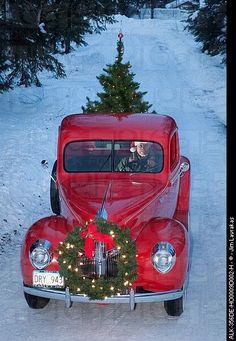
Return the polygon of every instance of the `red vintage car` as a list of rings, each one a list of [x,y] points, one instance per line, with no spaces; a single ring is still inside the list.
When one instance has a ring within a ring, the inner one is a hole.
[[[172,117],[151,113],[114,114],[96,113],[98,114],[73,114],[64,118],[59,128],[57,159],[52,170],[50,191],[51,207],[54,214],[35,222],[28,230],[22,247],[21,262],[25,298],[30,308],[42,308],[52,299],[64,300],[68,308],[73,302],[120,303],[128,303],[132,311],[138,302],[163,302],[167,315],[178,316],[183,312],[189,265],[189,205],[190,183],[190,161],[185,157],[180,155],[178,131],[175,121]],[[106,226],[106,231],[101,229]]]

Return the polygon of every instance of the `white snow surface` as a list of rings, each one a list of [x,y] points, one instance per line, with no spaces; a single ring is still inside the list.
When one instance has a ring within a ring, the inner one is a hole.
[[[43,84],[41,88],[17,88],[1,95],[0,118],[1,143],[0,154],[0,267],[1,271],[0,292],[1,311],[0,326],[0,340],[16,341],[25,340],[63,341],[110,340],[213,341],[226,340],[226,288],[225,281],[226,246],[225,206],[226,200],[225,181],[226,177],[225,88],[225,67],[220,64],[221,58],[208,56],[200,52],[200,48],[190,33],[183,29],[185,24],[176,18],[165,20],[138,20],[117,16],[118,22],[99,35],[86,35],[88,46],[77,49],[71,54],[60,58],[66,66],[67,78],[58,80],[52,78],[50,74],[43,73],[41,79]],[[86,104],[86,95],[95,100],[96,93],[101,89],[96,76],[100,74],[107,63],[113,63],[116,53],[117,35],[121,29],[124,35],[125,52],[124,59],[131,62],[132,70],[136,75],[134,79],[141,84],[141,90],[149,92],[144,98],[154,105],[151,110],[174,117],[179,127],[181,153],[190,159],[192,170],[191,199],[191,223],[192,245],[190,278],[185,312],[178,318],[171,318],[167,316],[162,303],[148,304],[138,304],[135,311],[130,312],[127,305],[74,304],[71,309],[65,309],[63,301],[50,301],[49,305],[42,310],[32,310],[27,306],[23,296],[22,281],[20,270],[20,248],[26,231],[34,221],[51,214],[49,199],[49,177],[40,165],[41,159],[48,159],[51,167],[56,157],[57,132],[61,119],[71,113],[81,112],[81,105]]]

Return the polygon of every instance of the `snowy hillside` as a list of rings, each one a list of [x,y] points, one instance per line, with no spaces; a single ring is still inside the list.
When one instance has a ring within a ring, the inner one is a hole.
[[[18,88],[13,91],[0,95],[0,129],[1,133],[0,166],[0,265],[1,273],[0,294],[1,308],[0,331],[0,341],[39,340],[51,341],[120,340],[202,341],[225,341],[225,269],[225,233],[225,176],[225,122],[225,69],[220,63],[221,58],[204,55],[190,33],[183,31],[184,23],[175,18],[166,20],[140,20],[117,16],[118,22],[101,34],[86,37],[87,46],[61,58],[66,67],[67,79],[56,80],[46,73],[42,74],[41,79],[43,84],[41,88]],[[178,319],[168,318],[161,304],[139,304],[132,314],[125,305],[115,306],[82,305],[76,304],[69,310],[65,310],[63,302],[51,302],[43,311],[33,311],[28,308],[23,297],[19,260],[20,248],[25,232],[32,223],[40,218],[51,214],[49,203],[49,177],[40,165],[41,159],[47,159],[51,167],[56,157],[57,130],[62,118],[70,113],[81,112],[81,106],[86,103],[86,96],[94,99],[100,86],[96,76],[100,74],[107,63],[113,63],[116,53],[117,35],[121,29],[123,33],[125,49],[124,60],[131,62],[132,70],[136,75],[135,80],[141,84],[141,91],[148,91],[144,99],[153,104],[152,110],[175,117],[179,127],[182,153],[190,159],[192,168],[191,216],[193,245],[188,298],[184,314]]]

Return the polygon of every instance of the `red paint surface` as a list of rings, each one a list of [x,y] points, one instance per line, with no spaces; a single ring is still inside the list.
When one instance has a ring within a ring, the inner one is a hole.
[[[53,216],[44,218],[33,224],[26,235],[22,250],[22,273],[24,283],[31,285],[33,267],[29,260],[29,249],[33,242],[39,239],[48,239],[52,244],[52,250],[53,260],[45,270],[52,271],[58,271],[57,255],[54,251],[60,241],[64,240],[68,232],[76,225],[82,225],[87,221],[94,218],[104,199],[104,206],[108,215],[108,220],[117,223],[122,228],[127,227],[131,229],[132,238],[136,240],[138,276],[133,286],[142,286],[145,290],[156,291],[174,290],[182,287],[184,282],[188,265],[188,221],[190,178],[190,170],[181,177],[177,176],[181,162],[188,160],[180,155],[178,140],[176,146],[177,163],[170,170],[170,141],[177,128],[174,120],[167,116],[152,114],[96,114],[70,115],[63,120],[59,130],[57,164],[57,180],[61,201],[61,216]],[[162,172],[157,174],[107,173],[66,173],[63,168],[63,151],[66,144],[75,140],[94,140],[103,139],[145,140],[156,141],[162,145],[164,152],[164,166]],[[165,241],[171,243],[175,249],[177,258],[176,263],[172,270],[166,274],[161,274],[156,271],[151,261],[152,248],[160,241]]]

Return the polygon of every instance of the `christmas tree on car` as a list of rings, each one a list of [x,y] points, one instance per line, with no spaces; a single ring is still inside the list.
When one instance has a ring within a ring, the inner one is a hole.
[[[103,88],[104,92],[97,93],[99,100],[92,101],[87,97],[86,107],[82,106],[83,113],[108,112],[143,113],[148,111],[151,106],[147,101],[143,101],[142,98],[147,92],[138,91],[140,84],[134,81],[135,74],[130,71],[131,66],[130,62],[123,63],[124,45],[122,39],[124,35],[120,32],[118,36],[117,47],[117,51],[118,53],[115,62],[112,64],[108,64],[106,69],[102,69],[105,73],[97,77]]]

